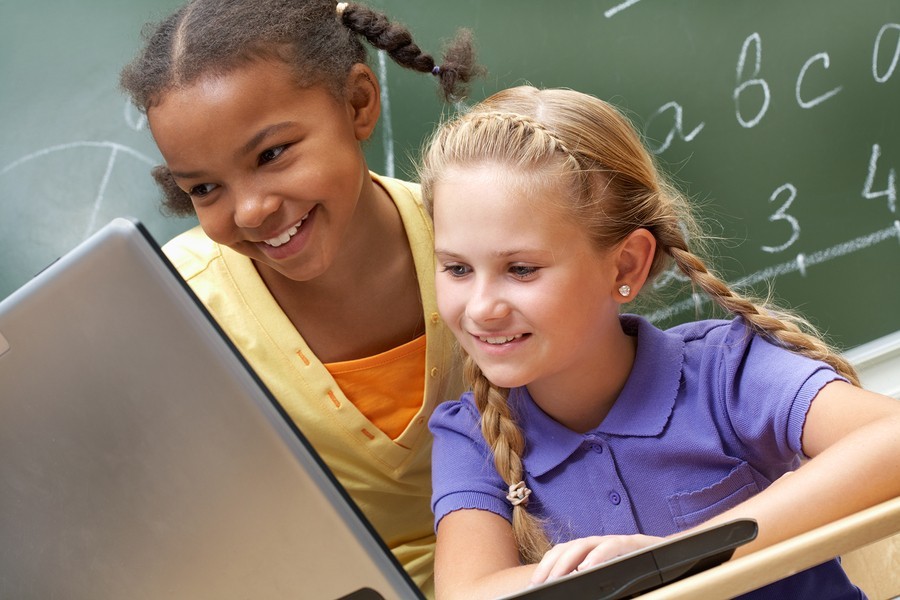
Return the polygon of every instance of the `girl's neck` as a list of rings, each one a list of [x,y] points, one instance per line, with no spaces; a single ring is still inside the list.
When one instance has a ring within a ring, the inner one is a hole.
[[[414,263],[403,224],[396,207],[386,191],[367,177],[341,252],[323,274],[309,281],[294,281],[263,265],[256,264],[261,276],[275,299],[310,347],[324,363],[361,358],[379,353],[407,342],[424,332],[424,321]]]
[[[571,377],[561,386],[557,381],[551,389],[545,389],[538,386],[528,385],[529,394],[538,406],[553,419],[572,430],[581,433],[587,432],[599,426],[609,413],[626,383],[633,367],[637,349],[637,337],[628,335],[618,327],[615,334],[607,341],[602,355],[592,367],[581,371],[580,376]]]

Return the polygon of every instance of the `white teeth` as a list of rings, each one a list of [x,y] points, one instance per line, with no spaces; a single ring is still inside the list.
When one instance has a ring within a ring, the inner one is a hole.
[[[493,344],[497,345],[506,343],[513,340],[521,338],[523,334],[519,334],[514,336],[494,337],[478,337],[481,341],[489,344]]]
[[[281,236],[267,240],[265,240],[265,243],[273,247],[277,247],[282,245],[288,242],[291,238],[298,230],[298,226],[292,226],[288,231],[284,232]]]
[[[272,238],[264,241],[264,243],[273,247],[278,247],[287,243],[297,232],[301,228],[303,221],[307,220],[308,214],[302,218],[300,222],[293,226],[278,237]]]

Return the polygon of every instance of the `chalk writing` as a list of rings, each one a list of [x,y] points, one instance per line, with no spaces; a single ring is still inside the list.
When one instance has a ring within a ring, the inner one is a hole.
[[[687,135],[683,131],[683,109],[681,105],[676,102],[672,101],[664,105],[651,115],[646,124],[645,131],[649,129],[654,120],[671,109],[674,115],[674,123],[666,135],[662,143],[658,146],[648,143],[648,148],[652,153],[657,154],[665,152],[670,146],[676,134],[684,141],[689,142],[693,140],[700,132],[703,128],[705,124],[702,122],[693,129]]]
[[[797,195],[797,187],[787,182],[775,190],[769,199],[770,202],[775,201],[778,196],[787,191],[787,199],[783,202],[775,213],[769,217],[769,222],[786,221],[791,225],[791,236],[787,241],[778,246],[761,246],[762,250],[769,253],[775,253],[780,252],[792,245],[798,238],[800,233],[800,226],[798,220],[793,216],[786,212],[790,207]]]
[[[848,242],[838,244],[812,254],[798,253],[793,260],[763,269],[730,284],[733,289],[740,290],[785,274],[797,272],[806,277],[808,268],[871,246],[892,238],[900,239],[900,220],[895,220],[892,226],[869,235],[858,237]],[[786,221],[791,227],[791,234],[788,240],[779,246],[761,246],[762,250],[768,253],[777,253],[785,250],[796,242],[800,234],[800,225],[798,220],[787,212],[798,195],[797,187],[790,183],[785,183],[777,188],[769,198],[771,203],[784,194],[786,197],[774,214],[769,217],[769,222]],[[873,144],[862,194],[865,199],[874,199],[888,196],[890,212],[895,212],[896,204],[896,178],[895,171],[892,167],[888,173],[888,186],[885,190],[873,191],[872,187],[878,160],[881,154],[880,144]],[[691,308],[698,309],[709,300],[693,292],[690,298],[676,303],[662,310],[653,313],[647,317],[653,321],[669,318]],[[656,290],[676,281],[684,282],[690,280],[673,267],[659,278],[653,285]]]
[[[820,61],[824,64],[825,69],[830,68],[830,59],[827,52],[821,52],[808,59],[801,69],[797,79],[795,90],[795,97],[798,103],[802,108],[809,109],[831,98],[842,90],[842,86],[838,86],[810,100],[803,100],[801,97],[801,88],[808,69],[814,63]]]
[[[737,122],[746,130],[757,126],[767,114],[772,100],[772,91],[767,81],[761,76],[763,63],[762,38],[757,31],[743,39],[735,69],[736,84],[732,94]],[[793,260],[758,271],[733,283],[734,289],[741,289],[784,274],[797,272],[806,277],[810,268],[824,262],[893,238],[900,240],[900,221],[894,221],[892,227],[811,254],[798,253]],[[650,152],[660,154],[668,150],[675,139],[690,143],[703,131],[706,124],[703,120],[688,132],[684,131],[684,106],[678,102],[669,101],[652,113],[645,123],[644,132]],[[823,51],[812,55],[803,64],[796,78],[794,96],[798,106],[805,110],[814,108],[833,98],[843,91],[844,85],[818,86],[813,82],[819,74],[828,72],[831,66],[831,55]],[[769,197],[769,203],[777,203],[777,208],[768,218],[769,222],[786,224],[789,229],[782,243],[760,246],[762,251],[771,254],[784,252],[798,241],[801,233],[800,221],[789,211],[798,196],[798,188],[792,183],[783,183]],[[888,22],[879,29],[874,41],[871,67],[874,80],[879,83],[888,82],[900,61],[900,25]],[[881,146],[873,143],[861,196],[868,200],[885,199],[890,213],[896,213],[897,197],[896,168],[887,168],[886,176],[878,174]],[[665,319],[692,308],[697,309],[710,300],[694,292],[690,297],[667,308],[649,315],[652,320]],[[673,266],[654,281],[653,288],[660,289],[677,282],[683,283],[690,280]],[[648,133],[657,121],[664,118],[669,119],[670,126],[657,144]],[[895,34],[893,53],[886,53],[884,48],[889,47],[888,34]],[[877,182],[886,180],[885,186],[878,188]],[[749,95],[752,89],[757,94]]]
[[[758,77],[761,68],[762,54],[760,33],[753,33],[745,39],[741,49],[736,71],[738,86],[734,89],[733,96],[737,120],[744,128],[751,128],[757,125],[767,112],[771,99],[771,94],[768,83],[763,79]],[[749,119],[745,119],[740,108],[740,98],[750,86],[758,86],[762,92],[763,102],[756,115]],[[754,59],[750,79],[743,80],[748,52],[752,44],[754,55]]]
[[[101,148],[108,149],[110,153],[100,184],[91,206],[90,214],[84,234],[85,239],[96,229],[96,222],[109,180],[119,154],[124,153],[150,165],[156,164],[154,160],[134,149],[118,143],[109,141],[78,141],[53,146],[36,151],[21,157],[0,169],[0,176],[7,174],[16,168],[26,163],[46,156],[53,153],[81,148]]]
[[[873,191],[872,187],[874,184],[875,175],[878,160],[881,154],[881,149],[879,144],[873,144],[867,174],[863,188],[862,194],[865,199],[877,199],[882,197],[886,197],[888,201],[888,207],[891,212],[896,212],[897,193],[896,184],[896,170],[892,168],[888,170],[887,186],[884,190],[878,191]]]
[[[900,221],[894,221],[891,227],[886,228],[868,235],[858,237],[846,242],[832,246],[809,255],[800,254],[793,260],[763,269],[729,284],[734,290],[742,290],[762,282],[769,281],[777,277],[797,272],[805,275],[808,268],[845,255],[861,250],[891,239],[896,239],[900,243]],[[657,321],[669,318],[692,308],[699,308],[710,300],[706,297],[695,293],[688,299],[674,303],[667,307],[647,315],[648,320]]]
[[[879,72],[878,65],[881,45],[884,34],[890,31],[900,33],[900,24],[894,23],[887,23],[879,29],[873,49],[872,68],[873,77],[877,83],[884,83],[891,78],[900,58],[900,35],[897,36],[897,41],[891,61],[885,73],[881,74]]]
[[[605,11],[603,15],[607,18],[611,18],[620,12],[638,3],[641,0],[627,0]]]
[[[749,129],[758,125],[768,112],[772,99],[772,91],[767,80],[760,76],[762,65],[762,39],[757,31],[745,38],[741,46],[736,67],[736,85],[732,93],[736,118],[741,127]],[[890,79],[900,61],[900,23],[887,23],[880,28],[873,45],[872,72],[874,80],[882,84]],[[672,112],[673,125],[659,144],[647,144],[653,154],[660,154],[669,149],[676,136],[687,143],[693,141],[706,125],[703,121],[688,133],[683,132],[683,120],[684,106],[671,100],[660,107],[647,120],[643,132],[647,134],[652,124],[665,113]],[[831,66],[831,58],[828,52],[818,52],[805,61],[796,78],[794,94],[797,104],[803,109],[811,109],[834,97],[843,90],[843,85],[837,85],[811,98],[805,98],[803,93],[804,85],[810,68],[819,63],[826,72]],[[883,71],[879,67],[883,39],[887,32],[897,32],[896,45],[888,65]],[[740,103],[752,88],[760,92],[755,98],[762,101],[755,114],[747,117]]]
[[[146,115],[135,107],[132,102],[126,101],[124,104],[124,108],[123,117],[128,127],[136,131],[141,131],[145,129],[147,125]]]

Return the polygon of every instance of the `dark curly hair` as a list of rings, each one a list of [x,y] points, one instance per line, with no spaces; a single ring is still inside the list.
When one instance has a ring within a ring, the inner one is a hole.
[[[341,94],[352,65],[367,62],[367,53],[360,37],[377,49],[383,50],[399,65],[417,71],[437,75],[441,96],[447,101],[456,101],[466,96],[468,82],[484,71],[476,64],[471,33],[461,29],[445,51],[441,64],[418,47],[407,28],[391,21],[384,15],[361,4],[349,3],[338,9],[334,0],[191,0],[160,23],[147,25],[144,30],[145,46],[121,72],[120,85],[139,109],[145,112],[168,90],[175,86],[188,85],[207,73],[224,73],[254,60],[276,58],[291,66],[301,86],[326,85],[337,95]],[[157,166],[152,173],[164,194],[163,205],[167,213],[187,217],[195,212],[189,196],[179,189],[165,166]]]

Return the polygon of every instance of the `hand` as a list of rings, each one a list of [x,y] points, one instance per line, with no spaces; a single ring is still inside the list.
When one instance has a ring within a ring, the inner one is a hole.
[[[615,535],[586,537],[556,545],[546,553],[532,574],[530,585],[537,585],[558,578],[576,571],[583,570],[610,560],[618,556],[638,550],[653,544],[661,542],[664,538],[638,534],[633,535]]]

